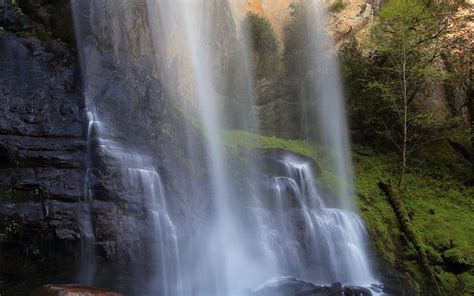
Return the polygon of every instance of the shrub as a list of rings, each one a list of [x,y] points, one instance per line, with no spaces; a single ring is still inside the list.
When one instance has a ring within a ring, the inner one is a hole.
[[[347,5],[347,3],[343,0],[337,0],[329,7],[329,11],[332,12],[339,12],[343,10]]]

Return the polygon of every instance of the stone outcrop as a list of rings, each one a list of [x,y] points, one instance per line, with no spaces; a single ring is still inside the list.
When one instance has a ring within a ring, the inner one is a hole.
[[[365,28],[367,24],[369,24],[374,14],[380,7],[383,0],[351,0],[349,1],[345,1],[345,6],[339,11],[335,11],[330,14],[328,22],[329,22],[330,31],[337,44],[345,40],[349,37],[354,35]]]

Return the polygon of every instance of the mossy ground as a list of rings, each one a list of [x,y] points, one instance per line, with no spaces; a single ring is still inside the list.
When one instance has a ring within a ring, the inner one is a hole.
[[[474,258],[474,188],[464,185],[459,171],[453,171],[456,159],[461,161],[457,155],[442,152],[452,157],[435,158],[437,153],[433,153],[428,157],[422,154],[411,161],[411,165],[400,191],[401,198],[409,214],[412,227],[418,234],[427,250],[430,261],[444,291],[448,295],[472,295],[474,284],[474,272],[473,268]],[[410,283],[414,287],[426,291],[422,286],[426,279],[417,263],[417,256],[412,247],[406,240],[404,234],[400,232],[397,219],[387,199],[376,184],[380,181],[397,180],[399,159],[396,155],[374,152],[367,148],[357,147],[354,152],[354,164],[357,190],[361,214],[366,223],[374,245],[385,267],[399,269],[405,272]],[[432,147],[432,152],[441,149],[439,144]]]

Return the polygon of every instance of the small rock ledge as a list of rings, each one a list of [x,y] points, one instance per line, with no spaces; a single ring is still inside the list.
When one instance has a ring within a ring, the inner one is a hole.
[[[97,288],[88,287],[84,287],[76,285],[45,285],[35,290],[31,295],[34,296],[122,296],[122,294],[103,289]]]

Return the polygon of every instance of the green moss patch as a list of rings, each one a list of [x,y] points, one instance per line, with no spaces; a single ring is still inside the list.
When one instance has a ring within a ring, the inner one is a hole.
[[[474,292],[471,274],[474,250],[474,188],[465,186],[453,171],[451,175],[436,171],[438,166],[443,166],[443,162],[435,162],[435,158],[428,161],[415,158],[406,177],[404,186],[400,191],[400,196],[410,219],[411,225],[421,239],[421,243],[426,247],[427,254],[434,269],[438,280],[445,291],[451,291],[447,295],[469,295]],[[416,257],[400,229],[396,216],[387,199],[376,184],[380,181],[397,180],[398,164],[399,160],[396,155],[376,153],[366,148],[356,147],[354,155],[356,186],[362,218],[366,221],[367,228],[372,238],[373,244],[386,268],[403,269],[413,288],[430,289],[422,286],[426,278],[417,264]],[[459,294],[456,287],[463,287]],[[450,155],[458,159],[457,155]]]
[[[264,136],[253,133],[236,130],[224,130],[224,142],[227,147],[233,150],[242,151],[247,151],[255,148],[272,149],[280,149],[302,155],[315,161],[321,170],[321,173],[316,180],[321,190],[331,193],[335,193],[335,189],[341,186],[342,181],[333,171],[330,164],[334,156],[328,151],[322,148],[320,145],[302,140],[291,140],[270,136]]]

